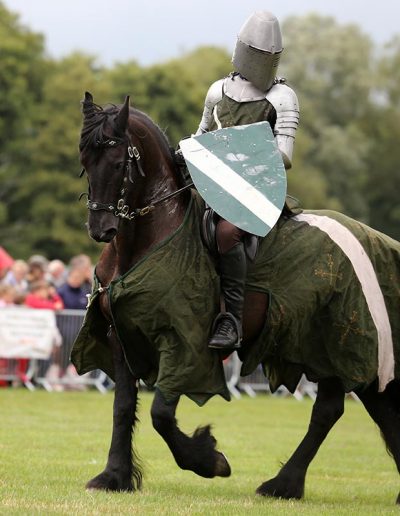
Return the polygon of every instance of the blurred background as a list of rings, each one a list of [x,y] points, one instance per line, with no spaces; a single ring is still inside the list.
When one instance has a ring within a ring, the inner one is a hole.
[[[0,0],[0,245],[15,258],[26,259],[34,253],[66,261],[76,254],[85,253],[93,258],[99,254],[99,246],[89,240],[84,225],[87,216],[84,202],[78,203],[78,194],[86,189],[86,178],[79,179],[78,141],[81,124],[80,102],[85,90],[91,91],[97,104],[119,103],[129,94],[135,107],[148,113],[166,133],[172,145],[196,130],[202,113],[204,98],[210,84],[231,71],[230,59],[237,33],[247,17],[256,9],[268,9],[280,19],[285,46],[279,72],[296,91],[300,102],[301,116],[295,147],[293,168],[289,173],[289,193],[299,198],[305,208],[336,208],[400,240],[399,164],[400,157],[400,35],[397,31],[400,6],[391,0],[324,3],[316,0],[297,1],[185,2],[179,0],[136,2],[125,0],[102,1]]]

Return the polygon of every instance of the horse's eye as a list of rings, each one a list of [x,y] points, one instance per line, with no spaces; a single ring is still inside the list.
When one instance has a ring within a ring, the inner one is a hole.
[[[114,166],[114,167],[116,170],[120,170],[122,168],[123,164],[123,162],[117,162]]]

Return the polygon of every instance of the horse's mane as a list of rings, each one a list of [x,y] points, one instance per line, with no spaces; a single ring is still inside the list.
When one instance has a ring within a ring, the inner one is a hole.
[[[101,147],[101,143],[107,138],[105,134],[105,125],[113,116],[118,114],[119,110],[116,105],[109,105],[106,109],[92,102],[85,99],[82,103],[82,111],[84,116],[79,145],[79,150],[82,151],[90,148],[95,149]]]
[[[82,111],[84,116],[83,125],[80,138],[79,149],[81,152],[86,149],[97,149],[104,146],[104,142],[110,139],[110,134],[105,133],[105,126],[108,124],[113,132],[112,137],[117,143],[121,143],[125,141],[125,135],[120,133],[114,121],[120,110],[118,106],[109,103],[105,108],[86,99],[82,101]],[[160,144],[165,146],[166,153],[170,148],[168,138],[159,126],[146,114],[136,109],[130,108],[130,114],[134,114],[139,119],[146,125],[148,129],[152,128],[159,137],[158,139]],[[138,133],[137,135],[140,139],[147,135]]]
[[[111,138],[118,144],[123,144],[126,140],[126,135],[120,132],[115,121],[120,111],[120,107],[113,104],[109,104],[103,108],[92,101],[85,98],[82,102],[82,111],[84,116],[79,145],[80,152],[85,151],[94,151],[100,152]],[[163,130],[146,114],[139,110],[130,107],[130,115],[134,115],[136,119],[139,123],[137,128],[133,128],[133,132],[138,138],[143,139],[151,132],[155,136],[162,151],[171,161],[171,165],[175,172],[179,187],[183,187],[186,183],[185,175],[181,165],[177,164],[175,151],[170,145],[167,137]],[[106,125],[109,129],[106,133]],[[112,132],[110,136],[110,128]]]

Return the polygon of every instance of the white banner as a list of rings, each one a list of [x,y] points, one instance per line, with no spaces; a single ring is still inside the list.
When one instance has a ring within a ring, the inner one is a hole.
[[[49,358],[58,333],[54,311],[43,309],[33,309],[22,307],[7,307],[5,308],[0,308],[0,357],[5,358],[18,358],[47,359]]]

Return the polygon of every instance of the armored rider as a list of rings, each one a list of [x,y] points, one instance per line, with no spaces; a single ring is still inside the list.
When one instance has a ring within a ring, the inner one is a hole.
[[[277,77],[278,66],[283,49],[279,22],[271,12],[259,11],[251,15],[242,27],[238,35],[232,59],[234,71],[228,76],[213,83],[207,92],[203,115],[196,135],[221,128],[267,121],[271,126],[286,169],[291,169],[294,141],[299,119],[299,107],[296,94],[286,83],[285,79]],[[244,291],[247,267],[244,240],[246,233],[226,220],[219,219],[216,228],[216,238],[219,255],[219,267],[222,293],[225,303],[225,312],[219,314],[214,324],[212,337],[209,342],[209,348],[224,350],[239,349],[242,335],[242,319],[244,300]]]

